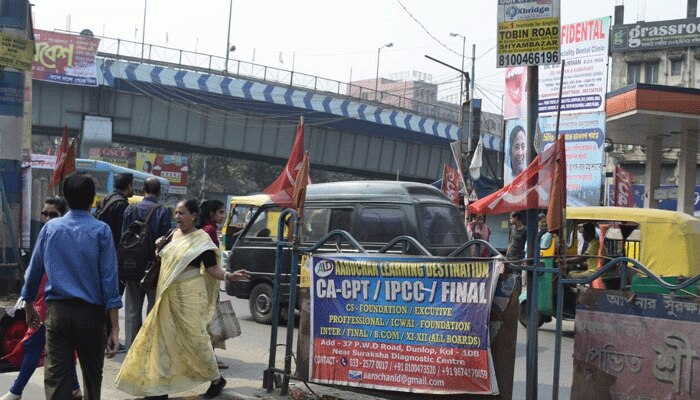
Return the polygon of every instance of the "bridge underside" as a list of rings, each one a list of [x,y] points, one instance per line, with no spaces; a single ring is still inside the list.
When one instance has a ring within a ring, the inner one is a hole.
[[[286,162],[294,139],[296,122],[302,114],[306,120],[305,146],[309,151],[313,168],[346,172],[369,177],[387,178],[399,176],[403,179],[434,181],[441,175],[443,163],[451,163],[452,157],[448,140],[395,127],[329,114],[262,102],[147,83],[117,79],[114,86],[81,87],[33,81],[33,127],[35,133],[58,133],[65,124],[72,131],[81,132],[84,115],[107,117],[113,120],[113,141],[121,143],[157,146],[187,154],[195,152],[282,163]]]

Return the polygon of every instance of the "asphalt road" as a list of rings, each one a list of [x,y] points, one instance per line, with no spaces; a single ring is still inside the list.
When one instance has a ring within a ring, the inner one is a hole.
[[[231,298],[222,293],[222,300],[231,299],[240,322],[243,333],[240,337],[227,341],[227,350],[217,350],[216,353],[220,360],[228,364],[230,369],[222,370],[222,375],[227,379],[228,383],[219,399],[251,399],[258,398],[279,399],[292,397],[278,395],[279,393],[268,394],[261,388],[263,371],[267,367],[269,355],[270,326],[255,323],[250,316],[247,301]],[[549,323],[542,327],[539,334],[539,374],[538,399],[550,399],[552,388],[552,373],[555,331],[554,323]],[[572,378],[573,322],[565,321],[562,342],[562,353],[560,391],[559,399],[566,400],[570,399],[570,390]],[[525,330],[520,326],[518,334],[518,343],[515,364],[514,391],[513,399],[525,399],[525,381],[526,347]],[[105,360],[103,387],[103,399],[114,400],[131,399],[135,398],[113,388],[114,381],[125,355],[121,354],[112,359]],[[43,368],[39,368],[32,377],[23,395],[24,399],[44,399],[43,384]],[[315,391],[330,394],[343,399],[354,400],[368,397],[345,391],[312,386]],[[196,399],[207,390],[208,384],[204,384],[186,393],[177,394],[170,399]],[[0,394],[6,393],[17,375],[17,372],[0,374]],[[278,367],[282,369],[284,349],[281,345],[278,349]],[[278,343],[283,343],[286,333],[286,327],[281,326],[278,335]],[[120,320],[123,338],[123,315]]]

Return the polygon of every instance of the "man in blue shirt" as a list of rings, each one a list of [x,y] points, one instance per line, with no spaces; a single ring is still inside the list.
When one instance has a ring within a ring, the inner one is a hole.
[[[102,372],[106,347],[108,357],[113,356],[119,347],[118,309],[122,306],[118,288],[116,253],[109,225],[93,218],[89,211],[95,195],[95,184],[90,176],[79,174],[72,174],[63,181],[63,193],[71,209],[64,217],[51,219],[40,231],[25,278],[21,294],[25,301],[26,322],[33,327],[38,327],[43,322],[33,305],[43,274],[47,275],[45,293],[48,310],[46,321],[45,376],[44,381],[46,398],[60,400],[72,398],[72,369],[74,350],[78,353],[87,399],[99,399],[101,395]],[[109,335],[105,335],[108,316],[111,328]]]
[[[171,216],[166,208],[158,204],[161,188],[160,181],[155,177],[151,177],[145,180],[143,188],[144,192],[144,199],[135,206],[127,207],[124,213],[122,228],[123,235],[129,227],[137,218],[143,221],[152,207],[157,207],[148,222],[151,238],[155,242],[159,238],[166,235],[171,228]],[[131,346],[142,324],[143,301],[148,298],[147,313],[151,310],[155,302],[155,289],[145,291],[141,288],[140,283],[145,271],[137,276],[122,276],[126,287],[124,292],[125,314],[125,342],[127,349]]]

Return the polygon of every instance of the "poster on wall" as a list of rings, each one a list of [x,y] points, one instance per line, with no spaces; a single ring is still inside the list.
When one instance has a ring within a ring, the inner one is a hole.
[[[32,79],[58,83],[88,86],[97,86],[96,53],[101,39],[82,35],[74,35],[42,30],[34,30],[35,46],[36,50],[32,67]]]
[[[566,62],[565,66],[561,113],[601,112],[605,110],[605,101],[607,82],[608,48],[610,24],[610,16],[592,20],[562,25],[562,37],[561,56]],[[559,89],[561,76],[561,65],[548,65],[540,67],[539,74],[539,115],[546,115],[556,114],[558,106]]]
[[[588,113],[585,114],[562,115],[560,121],[560,133],[566,136],[567,190],[567,206],[600,206],[602,178],[604,171],[605,113]],[[542,142],[545,148],[554,143],[556,131],[556,116],[539,117],[539,125],[542,136]]]
[[[498,277],[499,262],[463,259],[430,258],[355,257],[343,255],[311,257],[311,338],[309,375],[312,382],[416,393],[445,394],[499,394],[489,344],[489,326],[491,306]]]

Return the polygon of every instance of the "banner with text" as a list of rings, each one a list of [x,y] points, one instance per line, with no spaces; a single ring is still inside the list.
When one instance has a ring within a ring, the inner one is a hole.
[[[101,160],[113,164],[129,168],[133,167],[132,161],[133,157],[133,153],[125,149],[108,147],[94,147],[89,149],[89,158],[95,160]]]
[[[695,297],[684,298],[654,294],[635,294],[632,298],[621,292],[591,289],[580,295],[576,313],[574,351],[574,363],[584,366],[578,376],[574,376],[573,392],[590,390],[590,386],[603,383],[590,381],[591,371],[602,371],[613,379],[609,379],[609,399],[697,399],[700,392],[700,370],[698,366],[700,343],[700,301]],[[576,382],[581,382],[582,387],[578,388]]]
[[[602,179],[604,168],[604,154],[605,124],[606,114],[602,113],[594,113],[561,115],[560,124],[560,134],[566,135],[567,190],[568,195],[567,206],[600,206]],[[542,136],[542,141],[545,148],[553,143],[556,131],[556,116],[540,116],[539,125]]]
[[[312,257],[309,268],[312,272],[310,378],[314,382],[417,393],[448,394],[466,393],[497,394],[498,388],[493,369],[489,344],[489,317],[498,275],[496,262],[461,259],[330,255]]]
[[[608,33],[610,29],[610,16],[592,20],[563,25],[561,39],[561,57],[566,60],[562,93],[561,113],[601,112],[605,110],[605,99],[607,82],[608,46]],[[558,106],[558,101],[561,72],[561,67],[557,65],[549,65],[540,67],[539,76],[539,115],[546,115],[556,114]]]
[[[96,53],[101,39],[82,35],[73,35],[41,30],[34,30],[35,46],[36,50],[32,67],[32,79],[58,83],[88,86],[97,86]]]
[[[138,152],[136,155],[135,169],[150,173],[167,179],[170,183],[170,194],[186,194],[188,182],[188,177],[189,165],[187,156],[159,154],[153,153]]]
[[[558,64],[561,58],[560,53],[560,0],[498,0],[497,20],[498,24],[497,39],[497,67],[501,68],[517,66],[528,66],[554,64]]]

